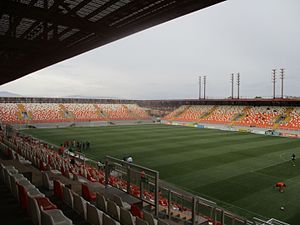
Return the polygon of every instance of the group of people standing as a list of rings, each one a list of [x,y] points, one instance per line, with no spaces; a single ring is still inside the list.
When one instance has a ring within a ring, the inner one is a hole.
[[[74,150],[82,152],[82,151],[87,150],[90,148],[90,142],[86,141],[79,141],[74,139],[72,140],[68,140],[64,141],[63,147],[64,145],[64,147],[69,149],[69,151],[73,151]]]

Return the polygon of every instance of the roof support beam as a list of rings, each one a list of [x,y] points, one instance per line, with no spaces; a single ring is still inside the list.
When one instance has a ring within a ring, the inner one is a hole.
[[[22,19],[22,17],[14,17],[14,22],[13,26],[10,26],[5,35],[11,35],[14,30],[16,33],[16,29],[17,27],[20,23]],[[31,0],[29,4],[27,5],[30,7],[34,6],[34,4],[39,0]],[[11,15],[10,16],[11,18]]]
[[[93,0],[84,0],[81,2],[68,12],[69,15],[73,15],[77,13],[76,12],[82,8],[90,2]]]
[[[57,32],[57,24],[53,24],[52,26],[48,27],[48,32],[51,32],[49,31],[54,30],[54,39],[60,39],[58,38],[62,36],[66,33],[72,30],[72,29],[73,28],[69,27],[63,31],[59,34]],[[76,13],[79,10],[83,7],[90,2],[92,1],[90,0],[84,0],[81,2],[73,8],[69,10],[67,15],[74,16],[74,15],[77,16]],[[64,8],[66,9],[65,5]]]
[[[2,8],[3,12],[12,15],[33,19],[41,22],[46,21],[57,24],[79,29],[85,31],[90,32],[94,32],[94,24],[91,22],[81,18],[77,17],[71,17],[67,15],[62,14],[57,8],[50,13],[49,10],[36,7],[29,7],[28,5],[21,3],[17,3],[9,1],[5,1]]]
[[[99,13],[106,9],[112,5],[119,1],[120,0],[110,0],[112,1],[107,2],[100,7],[89,14],[85,17],[85,19],[89,19],[95,16]]]
[[[62,11],[61,7],[64,0],[54,0],[52,7],[41,8],[22,3],[18,0],[0,0],[0,15],[10,16],[23,19],[27,18],[32,20],[33,24],[27,28],[19,38],[14,38],[10,36],[0,36],[0,69],[1,75],[0,80],[0,84],[16,79],[40,69],[98,47],[127,36],[137,32],[195,11],[215,4],[226,0],[142,0],[132,0],[126,4],[120,7],[115,5],[119,9],[114,10],[114,4],[120,0],[110,0],[97,8],[91,4],[92,12],[83,18],[79,17],[78,11],[87,4],[91,0],[83,0],[73,8],[65,5],[66,10]],[[88,21],[104,11],[107,14],[96,22]],[[53,38],[50,40],[49,32],[53,33]],[[69,32],[76,29],[80,31],[76,32]],[[61,26],[66,27],[60,31]],[[10,24],[16,24],[14,20]],[[18,25],[15,25],[18,33]],[[47,35],[48,38],[41,38]],[[38,0],[32,0],[33,3]],[[43,23],[47,23],[46,27]],[[62,39],[62,36],[67,38]]]

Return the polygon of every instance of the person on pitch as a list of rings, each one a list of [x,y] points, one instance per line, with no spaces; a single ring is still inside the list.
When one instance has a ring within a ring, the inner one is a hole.
[[[296,157],[294,153],[293,153],[291,157],[291,162],[292,160],[293,166],[297,165],[295,164],[296,160]]]
[[[277,182],[274,187],[274,188],[278,187],[279,188],[279,192],[283,193],[284,191],[285,186],[286,188],[286,184],[283,182]]]

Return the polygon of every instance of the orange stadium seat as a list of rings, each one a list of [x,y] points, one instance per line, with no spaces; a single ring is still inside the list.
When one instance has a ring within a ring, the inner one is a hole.
[[[96,121],[119,120],[147,120],[151,119],[147,112],[142,108],[135,104],[95,104],[73,103],[57,104],[59,103],[24,103],[20,104],[14,103],[0,103],[0,120],[4,123],[12,123],[17,124],[32,123],[30,124],[39,123],[70,122],[85,122]]]
[[[279,128],[283,129],[298,130],[300,129],[300,107],[295,107],[287,117],[288,121],[284,122],[279,125]]]
[[[236,125],[248,126],[252,126],[266,128],[271,128],[275,125],[276,119],[277,118],[284,113],[285,109],[284,107],[274,107],[260,106],[256,106],[251,108],[245,116],[240,121],[236,122]]]
[[[187,122],[199,122],[217,124],[226,124],[242,126],[250,126],[256,127],[267,128],[296,129],[300,129],[300,107],[294,108],[263,106],[245,106],[225,105],[221,106],[205,105],[195,105],[191,106],[187,105],[184,105],[173,111],[164,117],[163,120],[169,120]]]
[[[242,113],[242,112],[244,108],[243,106],[231,106],[226,105],[222,106],[219,106],[214,109],[206,118],[199,120],[202,122],[216,123],[227,124],[232,122],[234,116],[238,114]]]

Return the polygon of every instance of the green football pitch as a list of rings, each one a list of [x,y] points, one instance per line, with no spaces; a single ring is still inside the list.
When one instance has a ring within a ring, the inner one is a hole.
[[[102,160],[107,155],[121,158],[129,155],[133,157],[134,163],[142,165],[159,171],[161,179],[188,191],[216,202],[227,209],[246,216],[262,216],[266,218],[275,218],[295,225],[300,224],[300,162],[294,167],[290,159],[293,153],[300,157],[300,140],[296,139],[258,135],[248,133],[230,132],[218,130],[162,125],[138,125],[133,126],[119,126],[76,128],[40,129],[23,130],[28,134],[58,146],[66,140],[90,141],[91,149],[85,151],[86,156],[95,160]],[[277,181],[284,181],[287,186],[284,193],[280,193],[277,189],[272,188]],[[283,206],[284,210],[279,209]]]

